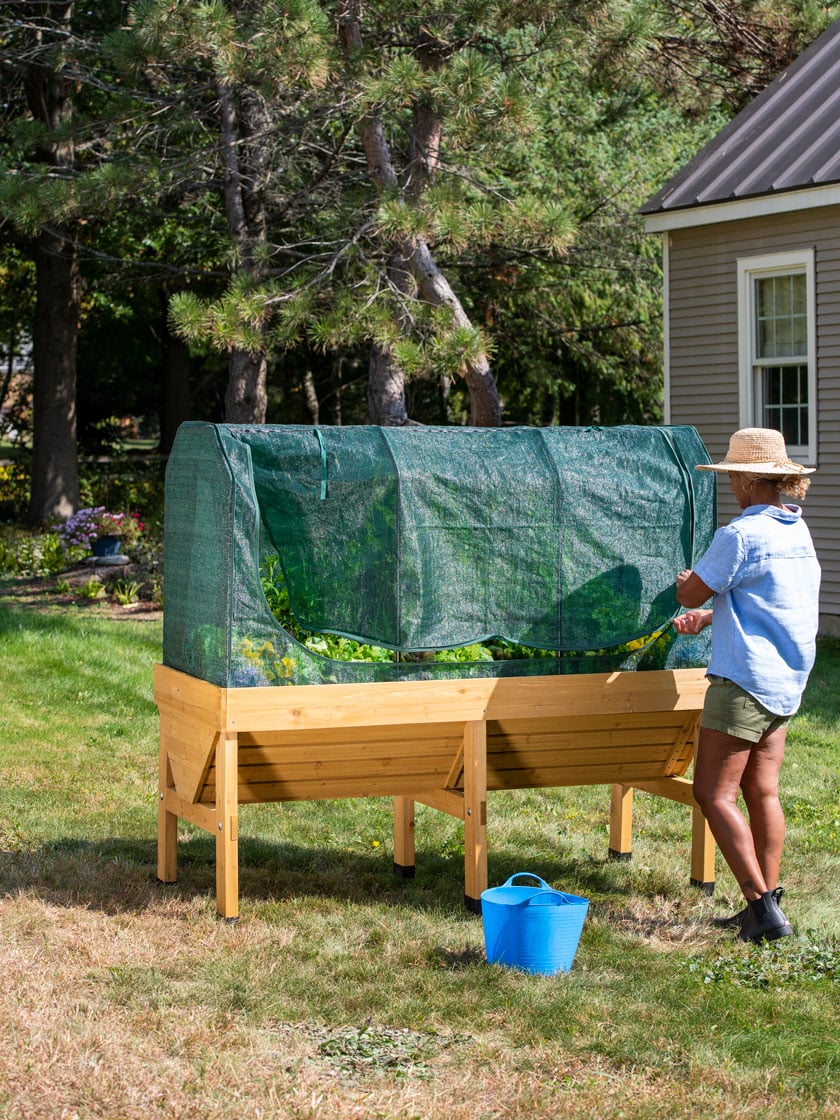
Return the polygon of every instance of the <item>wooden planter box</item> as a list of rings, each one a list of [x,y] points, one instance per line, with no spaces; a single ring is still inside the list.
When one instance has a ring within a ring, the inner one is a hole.
[[[711,894],[714,884],[714,842],[684,775],[693,756],[706,682],[703,668],[543,677],[241,688],[221,688],[159,664],[155,671],[155,700],[160,712],[160,758],[158,876],[163,883],[177,880],[177,820],[182,817],[216,836],[216,908],[225,919],[238,917],[238,858],[239,806],[263,802],[394,796],[394,869],[405,877],[414,873],[414,802],[420,802],[464,820],[465,905],[478,912],[481,893],[487,886],[487,797],[488,791],[598,784],[611,784],[609,853],[618,859],[631,856],[632,789],[642,789],[683,803],[692,808],[691,882]]]

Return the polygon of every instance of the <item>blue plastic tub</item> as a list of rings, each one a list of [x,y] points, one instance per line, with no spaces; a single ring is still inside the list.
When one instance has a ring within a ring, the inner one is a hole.
[[[538,876],[532,873],[515,873],[502,885],[482,892],[481,905],[487,961],[535,974],[552,975],[570,970],[576,953],[589,903],[587,899],[552,889]],[[514,885],[514,880],[523,877],[534,879],[540,886]]]

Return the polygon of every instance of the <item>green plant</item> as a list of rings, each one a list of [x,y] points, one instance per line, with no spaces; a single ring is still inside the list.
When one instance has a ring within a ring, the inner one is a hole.
[[[110,589],[110,594],[114,601],[121,605],[127,606],[136,601],[142,584],[138,581],[120,580],[116,580]]]
[[[67,550],[57,532],[33,532],[21,530],[10,530],[0,541],[0,574],[19,577],[50,576],[57,574],[85,554],[86,550],[72,546]]]
[[[702,975],[704,984],[720,984],[751,988],[776,988],[786,984],[798,984],[828,980],[840,984],[840,945],[836,938],[821,939],[811,932],[803,939],[795,938],[783,944],[764,943],[750,947],[747,955],[729,953],[711,957],[691,957],[688,962],[689,971]]]
[[[405,661],[431,660],[435,662],[472,664],[484,661],[559,658],[574,664],[577,671],[584,671],[587,661],[595,668],[604,659],[619,663],[625,656],[643,654],[650,669],[662,662],[673,635],[669,628],[614,647],[579,652],[546,650],[495,639],[449,649],[403,654]],[[282,627],[310,650],[326,658],[342,661],[391,662],[397,660],[395,651],[369,643],[325,633],[314,633],[302,627],[293,612],[278,555],[272,552],[262,560],[260,571],[261,586],[270,610]],[[651,650],[657,651],[659,661],[654,665]]]
[[[56,594],[61,595],[67,595],[71,593],[73,589],[71,583],[65,579],[58,579],[55,583],[53,589]]]
[[[78,587],[77,592],[80,597],[87,600],[94,600],[100,598],[105,592],[104,586],[100,580],[93,576]]]

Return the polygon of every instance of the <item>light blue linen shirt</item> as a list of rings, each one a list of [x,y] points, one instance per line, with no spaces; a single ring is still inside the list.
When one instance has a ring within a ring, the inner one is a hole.
[[[700,579],[714,591],[712,626],[712,650],[708,672],[734,681],[775,715],[791,715],[797,710],[814,660],[819,608],[820,568],[808,529],[797,506],[754,505],[716,533],[709,548],[693,569]]]

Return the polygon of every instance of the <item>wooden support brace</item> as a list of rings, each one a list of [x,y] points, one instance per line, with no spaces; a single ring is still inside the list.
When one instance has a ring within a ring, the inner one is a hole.
[[[488,878],[487,857],[487,747],[486,721],[480,720],[466,723],[464,731],[464,837],[465,859],[465,905],[471,912],[480,913],[482,892],[487,889]]]
[[[219,735],[216,751],[216,881],[217,909],[221,917],[230,920],[239,917],[238,888],[238,738],[236,732],[224,732]]]
[[[415,823],[414,802],[412,798],[400,796],[394,798],[394,874],[402,878],[413,878],[415,874]]]
[[[633,803],[633,787],[614,783],[611,787],[609,840],[608,857],[613,860],[629,861],[632,856],[632,825]]]

